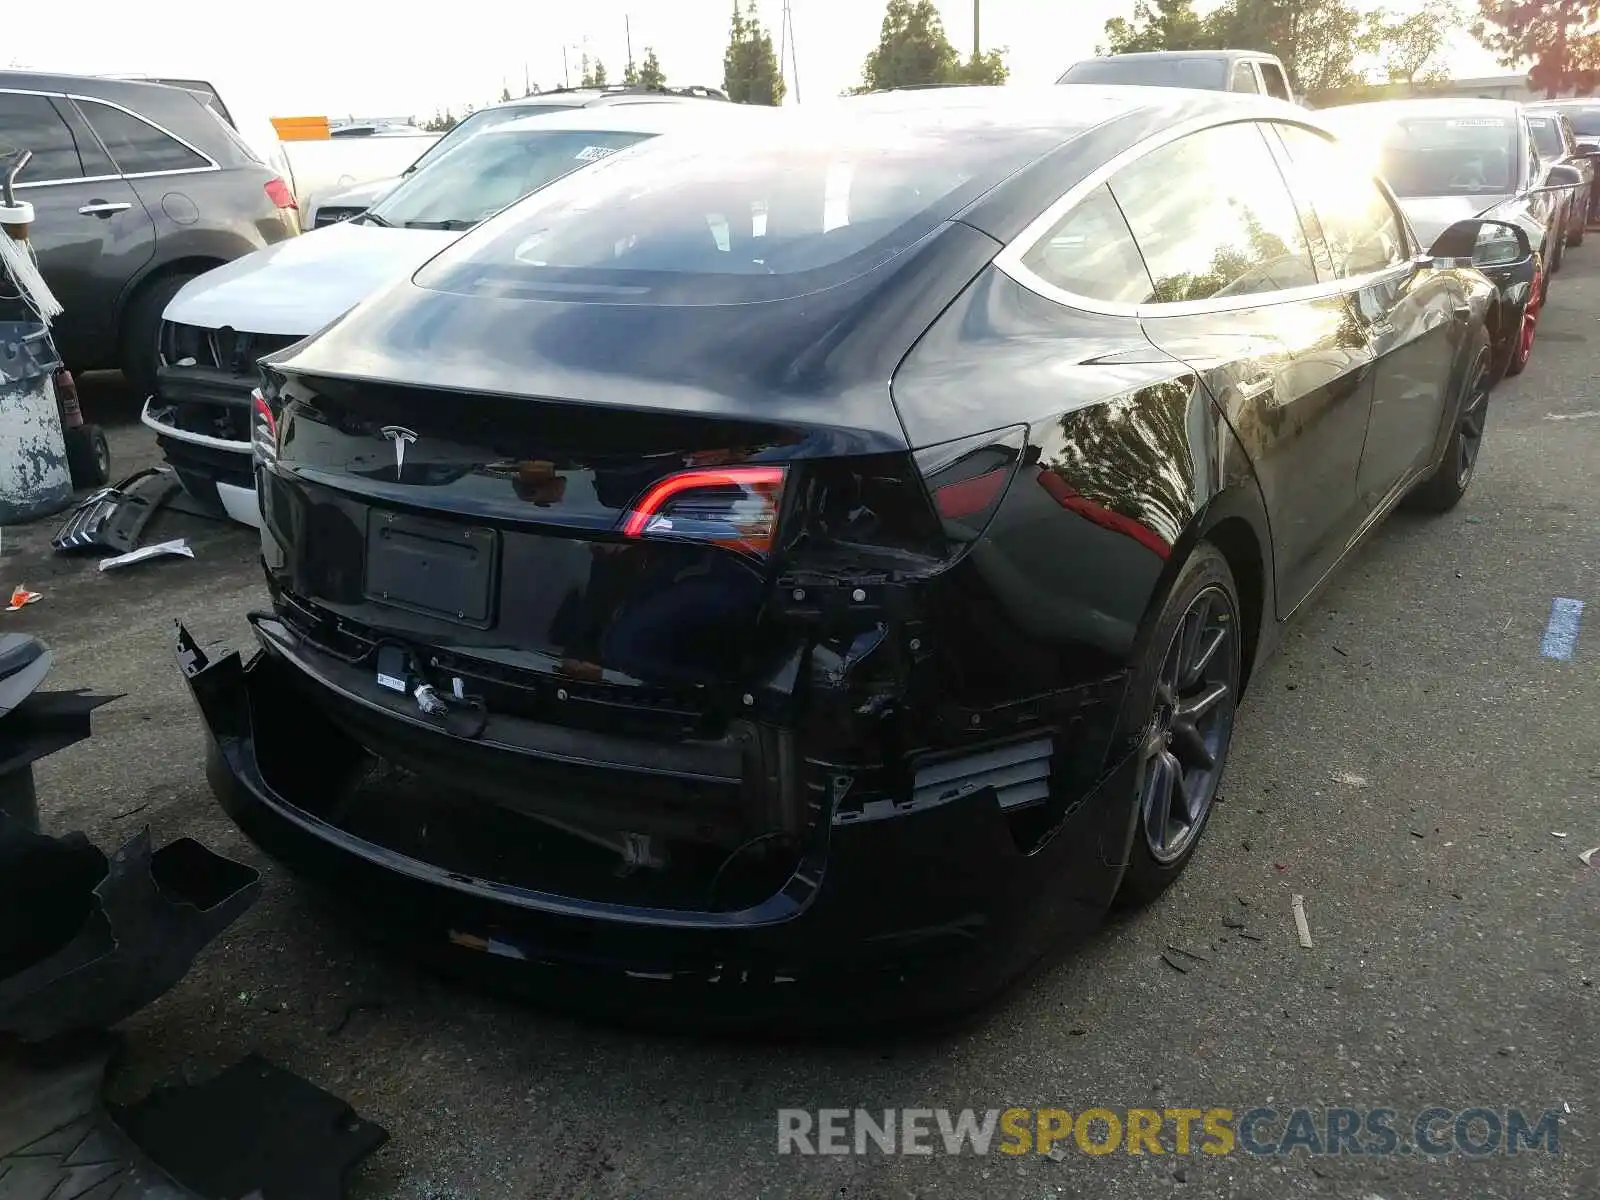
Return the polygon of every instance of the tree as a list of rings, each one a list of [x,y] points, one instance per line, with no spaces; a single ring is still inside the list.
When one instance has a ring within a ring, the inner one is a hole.
[[[861,91],[873,91],[905,86],[934,85],[949,82],[959,65],[957,53],[947,37],[933,0],[888,0],[881,27],[879,44],[865,60]]]
[[[759,19],[755,0],[748,0],[743,12],[734,0],[729,42],[724,59],[724,89],[733,102],[773,106],[781,104],[787,89],[773,47],[771,37]]]
[[[604,87],[607,83],[607,71],[602,61],[598,59],[591,60],[588,55],[584,54],[581,60],[582,73],[580,83],[581,87]]]
[[[505,104],[513,99],[508,86],[503,85],[501,93],[498,101]]]
[[[1002,48],[976,54],[963,62],[949,40],[933,0],[888,0],[880,32],[880,42],[864,63],[862,84],[854,90],[859,93],[917,85],[997,85],[1005,83],[1009,75]]]
[[[649,88],[660,88],[665,86],[666,78],[656,53],[651,47],[646,47],[644,60],[637,72],[637,82],[642,86]]]
[[[1471,29],[1475,37],[1509,69],[1531,62],[1529,85],[1549,97],[1569,91],[1585,95],[1592,94],[1600,84],[1600,32],[1595,27],[1600,18],[1600,0],[1479,0],[1480,16]]]
[[[947,81],[953,84],[984,86],[997,86],[1005,84],[1009,77],[1009,69],[1004,60],[1007,48],[1001,48],[970,57],[964,62],[957,63]]]
[[[434,116],[422,125],[425,130],[431,132],[447,132],[455,127],[458,120],[449,109],[445,109],[442,113],[436,112]]]
[[[1119,17],[1106,22],[1104,28],[1110,54],[1162,50],[1187,50],[1215,48],[1207,21],[1194,11],[1194,0],[1136,0],[1131,20]]]
[[[1453,32],[1464,23],[1464,15],[1457,0],[1427,0],[1422,8],[1404,18],[1395,19],[1383,11],[1374,16],[1373,34],[1382,52],[1385,69],[1390,82],[1411,85],[1438,81],[1449,77],[1440,58],[1448,49]]]

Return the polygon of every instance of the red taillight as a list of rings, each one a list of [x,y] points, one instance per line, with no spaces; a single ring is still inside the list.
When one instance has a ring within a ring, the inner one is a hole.
[[[1027,449],[1026,428],[1021,426],[986,433],[918,450],[915,458],[947,537],[961,544],[980,537],[996,511]]]
[[[967,479],[937,487],[932,494],[940,517],[949,520],[962,520],[980,516],[988,512],[998,498],[1010,474],[1009,465]]]
[[[666,537],[708,542],[761,557],[771,552],[787,468],[780,466],[740,466],[714,469],[696,469],[673,474],[655,484],[631,507],[621,527],[625,537]]]
[[[274,206],[281,209],[297,209],[297,204],[290,190],[281,178],[274,177],[264,184],[265,193]]]
[[[254,456],[258,461],[269,462],[276,458],[277,446],[277,432],[275,416],[259,388],[252,392],[251,442]]]

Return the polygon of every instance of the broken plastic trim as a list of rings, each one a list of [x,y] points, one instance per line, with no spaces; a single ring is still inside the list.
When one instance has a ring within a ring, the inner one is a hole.
[[[60,552],[99,548],[122,554],[136,549],[145,528],[158,511],[174,498],[181,489],[181,481],[169,467],[145,469],[112,487],[102,489],[88,496],[70,515],[52,540],[53,547]]]
[[[109,1028],[159,997],[183,978],[196,954],[254,902],[261,879],[254,869],[215,854],[193,839],[182,838],[152,852],[148,828],[129,841],[109,860],[79,833],[58,839],[38,834],[0,813],[0,971],[0,1029],[30,1041],[44,1041],[70,1031]],[[7,914],[26,914],[25,919],[4,919]]]

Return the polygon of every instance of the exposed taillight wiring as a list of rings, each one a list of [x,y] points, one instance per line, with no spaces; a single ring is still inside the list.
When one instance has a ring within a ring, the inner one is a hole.
[[[787,470],[786,466],[750,465],[681,471],[666,477],[647,489],[625,515],[620,531],[628,538],[667,538],[706,542],[762,558],[772,553]]]

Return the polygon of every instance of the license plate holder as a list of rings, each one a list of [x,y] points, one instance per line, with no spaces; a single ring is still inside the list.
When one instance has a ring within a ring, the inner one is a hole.
[[[497,577],[499,541],[495,530],[369,509],[366,542],[365,597],[374,602],[479,628],[488,628],[492,622],[494,590]]]

